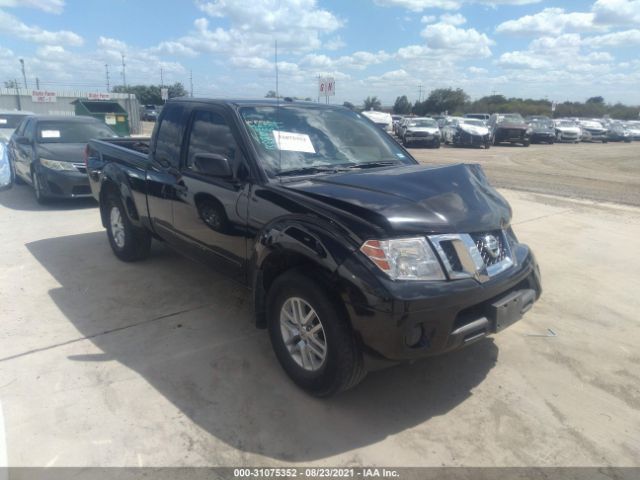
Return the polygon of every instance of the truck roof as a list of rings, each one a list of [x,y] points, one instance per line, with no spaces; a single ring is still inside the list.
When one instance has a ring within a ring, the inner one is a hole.
[[[330,109],[344,109],[347,108],[340,105],[331,105],[318,103],[314,102],[294,100],[287,97],[279,100],[269,98],[259,99],[217,99],[209,98],[187,97],[174,97],[166,102],[167,104],[174,103],[207,103],[217,105],[246,106],[276,106],[299,105],[307,107]]]

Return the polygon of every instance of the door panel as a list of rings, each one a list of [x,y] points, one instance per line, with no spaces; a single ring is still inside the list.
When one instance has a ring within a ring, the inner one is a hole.
[[[238,179],[244,176],[244,158],[229,121],[222,112],[215,109],[202,107],[203,109],[196,108],[192,114],[180,179],[176,188],[176,195],[173,201],[173,217],[175,230],[189,246],[193,253],[206,260],[210,265],[240,280],[245,281],[245,268],[247,252],[247,214],[249,185],[248,181]],[[228,159],[234,173],[233,178],[223,178],[208,176],[198,170],[194,163],[194,156],[199,153],[218,154]]]

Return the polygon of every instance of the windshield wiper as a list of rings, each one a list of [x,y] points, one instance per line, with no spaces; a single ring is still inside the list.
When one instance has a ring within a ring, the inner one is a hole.
[[[305,167],[287,170],[281,171],[274,174],[277,176],[287,176],[304,175],[320,173],[334,173],[344,169],[338,167],[320,166],[308,166],[310,167]]]
[[[377,161],[359,163],[349,164],[348,168],[352,169],[356,169],[360,168],[360,169],[380,167],[387,166],[397,165],[403,163],[395,160],[381,160]]]

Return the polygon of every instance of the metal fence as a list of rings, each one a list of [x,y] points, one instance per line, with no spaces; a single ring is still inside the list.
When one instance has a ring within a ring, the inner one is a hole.
[[[21,88],[0,88],[0,110],[23,110],[38,114],[61,115],[75,116],[75,106],[71,103],[78,98],[90,98],[90,95],[101,94],[103,98],[118,102],[128,113],[130,129],[132,134],[141,133],[140,112],[140,105],[134,94],[78,91],[64,90],[46,92],[55,94],[55,101],[48,102],[34,101],[34,90]]]

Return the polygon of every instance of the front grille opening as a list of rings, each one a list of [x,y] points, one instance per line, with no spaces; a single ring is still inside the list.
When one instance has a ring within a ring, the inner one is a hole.
[[[75,195],[85,195],[91,193],[90,187],[88,186],[74,186],[72,189],[72,194]]]
[[[450,266],[453,271],[462,271],[462,265],[457,254],[454,246],[451,241],[440,241],[440,246],[444,252],[446,256],[448,262]]]

